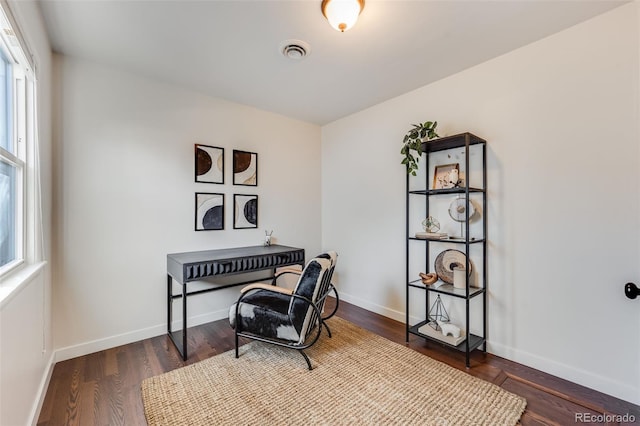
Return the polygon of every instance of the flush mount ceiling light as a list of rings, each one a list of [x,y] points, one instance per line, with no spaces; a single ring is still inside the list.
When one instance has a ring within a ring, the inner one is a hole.
[[[343,32],[353,27],[357,21],[359,15],[364,7],[364,0],[322,0],[321,7],[322,12],[332,27],[339,31]]]
[[[309,44],[301,40],[290,39],[283,41],[280,45],[280,51],[282,55],[289,59],[294,60],[300,60],[309,55],[311,51],[311,48]]]

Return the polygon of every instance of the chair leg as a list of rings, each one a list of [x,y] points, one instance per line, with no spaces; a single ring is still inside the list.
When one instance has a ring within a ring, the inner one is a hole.
[[[298,350],[300,353],[304,358],[308,366],[308,370],[310,371],[312,370],[312,366],[310,360],[306,354],[305,354],[303,350]]]
[[[237,331],[237,329],[236,328],[234,335],[235,333],[235,358],[239,358],[239,354],[238,347],[239,339]]]
[[[329,327],[326,323],[326,322],[323,321],[322,324],[327,330],[327,332],[330,339],[332,336],[332,335],[331,331]]]

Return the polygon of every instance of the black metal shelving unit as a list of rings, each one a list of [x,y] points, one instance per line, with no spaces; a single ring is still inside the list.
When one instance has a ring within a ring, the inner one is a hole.
[[[466,366],[470,368],[470,353],[479,348],[486,352],[487,320],[487,230],[486,207],[487,203],[486,150],[486,140],[470,133],[463,133],[422,143],[422,166],[429,170],[430,154],[443,151],[464,148],[464,169],[466,174],[463,187],[442,189],[429,189],[429,173],[425,173],[425,189],[409,190],[411,176],[407,173],[406,184],[406,339],[408,343],[410,335],[415,335],[448,347],[454,348],[466,353]],[[473,260],[483,263],[482,274],[478,278],[481,282],[479,287],[470,287],[468,274],[465,289],[456,288],[450,284],[444,284],[440,286],[424,285],[420,280],[410,276],[410,262],[412,245],[426,244],[424,265],[425,272],[432,272],[434,267],[430,257],[432,243],[457,245],[466,254],[466,271],[470,270],[470,246],[481,245],[481,257]],[[424,198],[426,218],[429,214],[429,202],[431,197],[438,197],[445,195],[464,195],[466,202],[465,238],[430,239],[416,238],[410,234],[410,205],[418,199]],[[456,346],[420,332],[418,329],[429,322],[430,293],[461,299],[465,300],[465,340]],[[471,203],[470,194],[480,194],[482,201],[482,236],[478,238],[470,238],[469,204]],[[470,187],[470,146],[480,145],[482,160],[482,187]],[[410,319],[410,292],[425,291],[425,320],[411,326]],[[482,301],[482,336],[470,334],[470,301],[479,296]]]

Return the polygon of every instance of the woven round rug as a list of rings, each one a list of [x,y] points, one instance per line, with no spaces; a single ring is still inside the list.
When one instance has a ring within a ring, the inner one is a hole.
[[[236,360],[233,351],[142,381],[142,394],[145,413],[149,425],[402,425],[515,425],[526,407],[526,400],[495,385],[477,378],[363,329],[335,316],[329,322],[334,338],[329,338],[324,332],[318,343],[308,350],[314,369],[310,372],[298,351],[254,341],[240,348],[240,357]]]

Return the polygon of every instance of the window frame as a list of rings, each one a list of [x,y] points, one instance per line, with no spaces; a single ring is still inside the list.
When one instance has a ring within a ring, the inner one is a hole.
[[[28,194],[27,179],[27,149],[26,145],[27,135],[35,130],[26,128],[36,124],[28,124],[28,108],[32,108],[34,99],[28,93],[30,66],[20,45],[11,47],[11,41],[6,39],[6,31],[0,37],[0,53],[3,57],[3,61],[10,70],[9,83],[6,88],[10,99],[6,102],[7,128],[9,143],[8,150],[0,145],[0,161],[15,169],[13,221],[14,225],[14,259],[4,265],[0,266],[0,279],[4,278],[24,265],[27,257],[27,200]],[[8,25],[6,16],[1,16],[3,27]],[[0,7],[0,13],[4,12]]]
[[[21,159],[8,152],[0,147],[0,161],[14,168],[15,172],[15,185],[14,189],[15,193],[13,218],[14,220],[14,259],[4,265],[0,266],[0,278],[24,263],[25,257],[25,239],[26,241],[25,218],[26,213],[25,204],[25,162]]]

